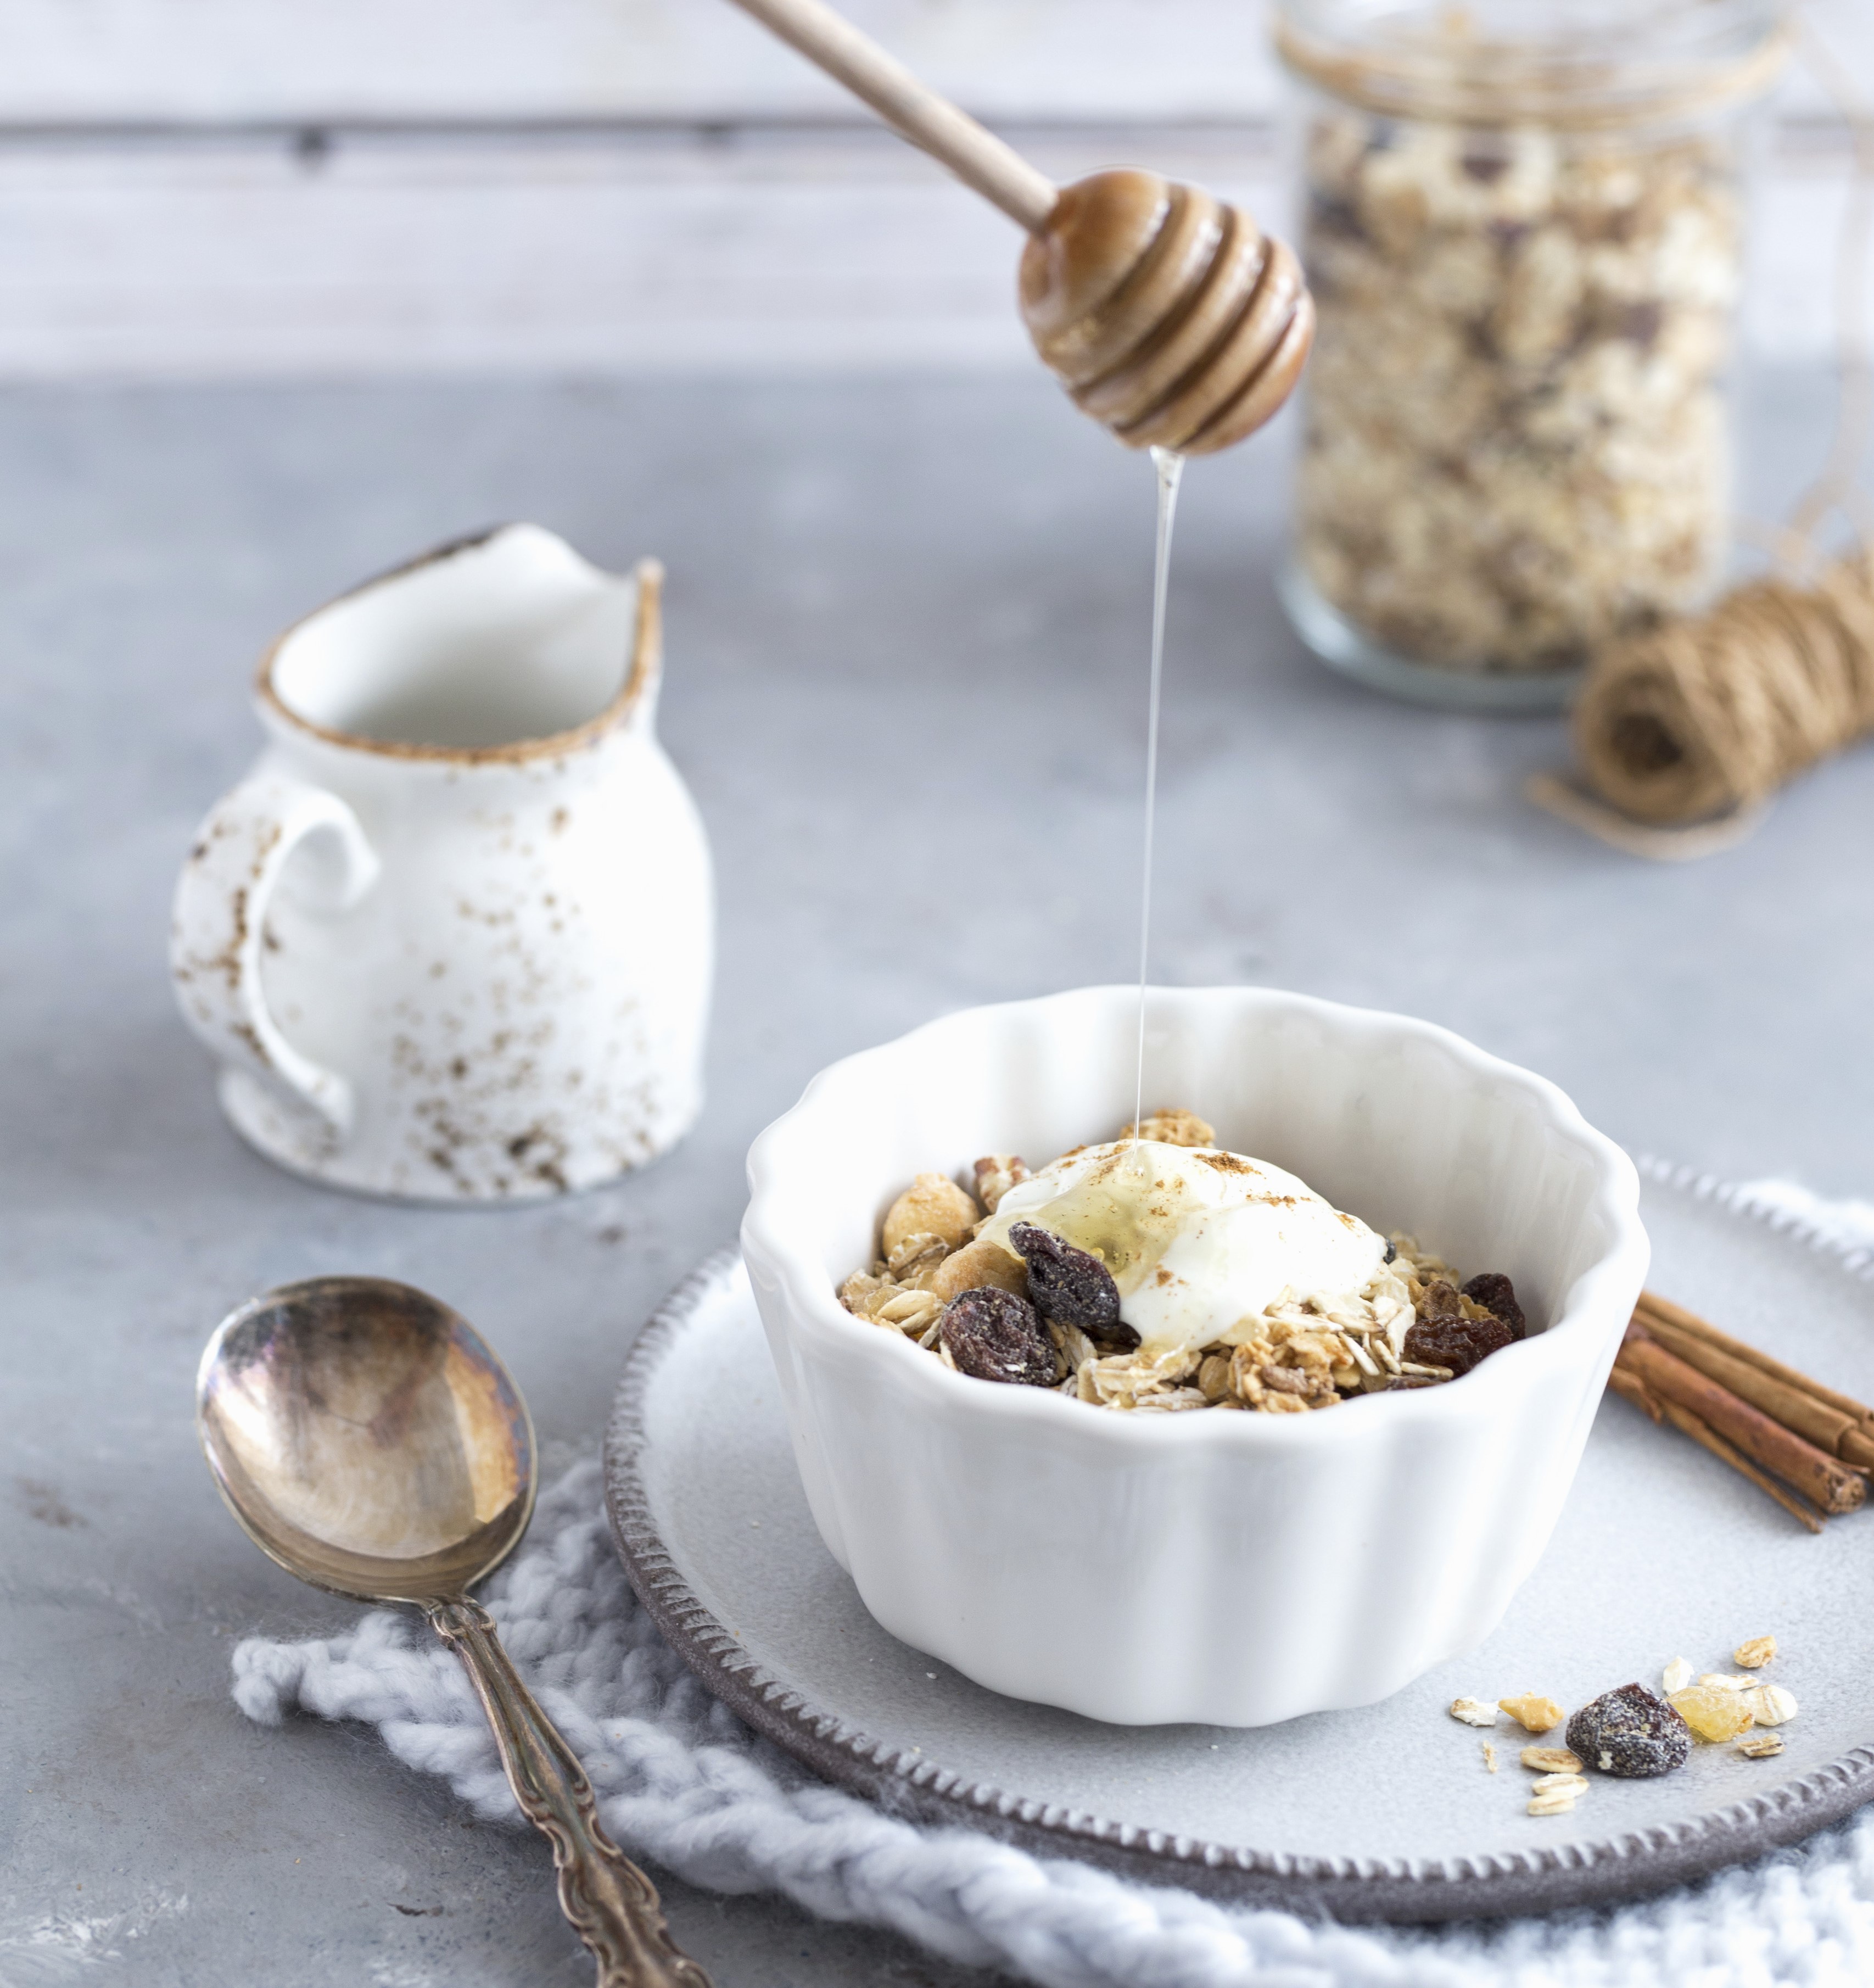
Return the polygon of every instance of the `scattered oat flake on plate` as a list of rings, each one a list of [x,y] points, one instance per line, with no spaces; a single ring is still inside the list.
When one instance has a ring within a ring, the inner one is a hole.
[[[1740,1741],[1735,1750],[1745,1757],[1754,1759],[1773,1757],[1784,1752],[1785,1743],[1781,1736],[1773,1733],[1757,1733]]]
[[[1494,1775],[1498,1771],[1498,1763],[1496,1750],[1491,1742],[1482,1742],[1482,1753],[1487,1771]]]
[[[1751,1638],[1740,1645],[1734,1652],[1734,1662],[1742,1669],[1758,1669],[1771,1661],[1777,1653],[1776,1639],[1772,1635]]]
[[[1699,1686],[1713,1689],[1740,1691],[1752,1688],[1758,1681],[1741,1675],[1707,1673],[1701,1675],[1697,1681]]]
[[[1499,1708],[1508,1713],[1529,1733],[1538,1734],[1547,1733],[1562,1722],[1563,1709],[1554,1699],[1531,1692],[1498,1700]]]
[[[1531,1793],[1535,1795],[1565,1794],[1577,1797],[1588,1792],[1589,1785],[1585,1776],[1565,1771],[1558,1771],[1543,1775],[1531,1783]]]
[[[1575,1804],[1573,1794],[1563,1791],[1535,1795],[1528,1803],[1526,1812],[1531,1816],[1546,1816],[1570,1812]]]
[[[1781,1685],[1768,1685],[1755,1688],[1742,1695],[1759,1726],[1774,1727],[1788,1723],[1796,1716],[1799,1708],[1794,1695]]]
[[[1460,1696],[1454,1700],[1449,1708],[1450,1716],[1473,1726],[1492,1726],[1497,1723],[1497,1707],[1474,1697]]]
[[[1670,1703],[1698,1740],[1714,1744],[1733,1739],[1752,1724],[1754,1716],[1754,1708],[1734,1689],[1699,1685],[1670,1694]]]
[[[1584,1764],[1579,1756],[1566,1747],[1530,1746],[1522,1750],[1520,1758],[1524,1767],[1543,1773],[1555,1772],[1579,1775]]]
[[[1662,1688],[1668,1696],[1690,1685],[1694,1674],[1693,1668],[1689,1660],[1680,1656],[1665,1666],[1662,1678]]]

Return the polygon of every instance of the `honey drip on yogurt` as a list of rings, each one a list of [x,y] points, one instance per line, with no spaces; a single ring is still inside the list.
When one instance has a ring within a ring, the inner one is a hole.
[[[1175,451],[1155,447],[1150,451],[1157,477],[1157,514],[1149,698],[1139,958],[1139,986],[1134,1124],[1142,1122],[1146,1035],[1146,998],[1153,874],[1156,803],[1164,637],[1170,555],[1177,496],[1186,458]]]

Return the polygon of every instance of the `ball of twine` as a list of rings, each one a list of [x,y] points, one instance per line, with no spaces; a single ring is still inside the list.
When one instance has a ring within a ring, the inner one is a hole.
[[[1866,548],[1825,568],[1809,585],[1771,577],[1739,587],[1707,613],[1609,644],[1595,656],[1574,717],[1575,747],[1593,788],[1614,808],[1633,820],[1667,827],[1710,821],[1754,807],[1796,773],[1874,729],[1874,553]]]

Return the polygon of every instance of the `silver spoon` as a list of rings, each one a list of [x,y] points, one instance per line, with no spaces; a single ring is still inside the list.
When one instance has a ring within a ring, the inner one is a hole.
[[[270,1290],[225,1319],[205,1347],[196,1384],[198,1432],[223,1497],[248,1536],[281,1566],[316,1586],[359,1600],[415,1603],[464,1663],[488,1719],[516,1801],[552,1844],[562,1909],[597,1961],[599,1988],[710,1988],[705,1974],[672,1945],[653,1885],[609,1840],[584,1770],[514,1670],[487,1612],[468,1594],[521,1540],[534,1506],[537,1467],[526,1405],[498,1358],[462,1317],[419,1290],[383,1279],[329,1276]]]

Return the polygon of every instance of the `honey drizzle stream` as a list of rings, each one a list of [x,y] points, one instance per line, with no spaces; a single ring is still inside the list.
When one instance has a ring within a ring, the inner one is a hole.
[[[1136,1128],[1144,1118],[1143,1107],[1147,986],[1154,849],[1156,800],[1163,648],[1170,553],[1177,495],[1186,458],[1175,451],[1155,447],[1150,451],[1157,476],[1157,512],[1148,722],[1141,910],[1133,1144],[1137,1142]]]

